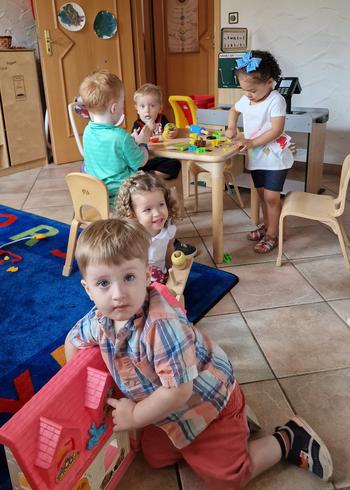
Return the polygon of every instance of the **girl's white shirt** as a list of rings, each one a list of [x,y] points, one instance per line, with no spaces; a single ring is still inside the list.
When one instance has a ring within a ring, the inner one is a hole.
[[[172,224],[169,224],[161,230],[156,236],[152,237],[151,243],[148,256],[149,264],[158,267],[161,271],[165,273],[167,271],[165,263],[166,254],[168,245],[170,240],[174,238],[176,233],[176,226]]]
[[[244,136],[248,139],[253,139],[272,128],[271,118],[276,117],[286,117],[286,104],[285,100],[281,94],[274,89],[266,99],[253,105],[245,94],[235,105],[235,109],[242,114],[243,120]],[[267,170],[281,170],[289,168],[293,165],[294,158],[292,153],[288,146],[290,142],[290,137],[284,133],[278,139],[264,145],[253,148],[248,151],[248,156],[247,169],[252,170],[256,170],[260,169]]]

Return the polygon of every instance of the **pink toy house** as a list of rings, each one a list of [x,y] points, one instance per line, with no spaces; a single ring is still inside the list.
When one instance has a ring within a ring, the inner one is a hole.
[[[102,359],[98,347],[81,351],[68,363],[0,429],[0,443],[4,444],[13,488],[15,490],[45,490],[62,489],[83,490],[114,489],[134,457],[134,445],[127,432],[113,433],[111,410],[105,400],[110,396],[119,397],[115,384]]]

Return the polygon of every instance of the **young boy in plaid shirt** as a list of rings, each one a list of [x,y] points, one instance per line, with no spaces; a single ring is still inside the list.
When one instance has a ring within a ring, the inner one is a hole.
[[[84,288],[95,304],[94,308],[74,326],[67,336],[65,347],[67,360],[80,349],[99,345],[102,356],[116,383],[126,397],[119,400],[109,399],[108,403],[114,408],[112,414],[115,431],[142,429],[141,446],[145,459],[152,467],[159,468],[173,464],[183,458],[211,489],[240,489],[256,476],[282,459],[308,470],[324,480],[328,480],[332,473],[332,460],[326,447],[316,433],[299,417],[295,416],[283,426],[277,427],[274,434],[248,442],[249,433],[244,407],[244,398],[234,374],[232,366],[224,351],[190,323],[180,307],[171,306],[157,290],[149,286],[150,273],[147,262],[150,237],[138,222],[115,219],[96,221],[86,228],[79,237],[76,254]]]

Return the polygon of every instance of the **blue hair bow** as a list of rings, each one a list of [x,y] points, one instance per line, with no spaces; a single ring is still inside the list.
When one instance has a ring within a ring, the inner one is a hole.
[[[236,60],[236,65],[237,69],[240,69],[246,67],[246,72],[251,72],[256,70],[259,66],[262,60],[261,58],[255,57],[257,58],[252,57],[252,52],[250,51],[245,53],[243,57]]]

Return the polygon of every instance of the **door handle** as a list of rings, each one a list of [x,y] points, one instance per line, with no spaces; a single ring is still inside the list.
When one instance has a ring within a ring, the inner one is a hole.
[[[44,31],[44,35],[45,45],[46,52],[48,56],[52,56],[53,52],[52,51],[52,44],[53,42],[50,37],[50,33],[49,30],[45,29]]]

